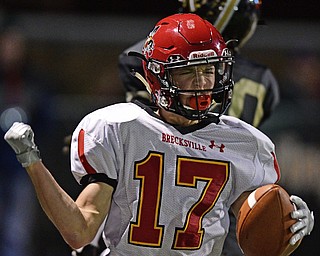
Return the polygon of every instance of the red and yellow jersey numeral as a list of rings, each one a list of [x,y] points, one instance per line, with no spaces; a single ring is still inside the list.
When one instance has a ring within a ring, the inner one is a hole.
[[[204,231],[202,227],[202,222],[203,218],[214,206],[229,177],[229,163],[212,160],[191,158],[177,157],[176,180],[176,186],[180,186],[193,188],[197,188],[197,183],[201,181],[206,183],[200,197],[192,206],[187,214],[184,226],[175,230],[175,237],[172,246],[173,249],[182,250],[195,250],[201,247]],[[161,207],[162,184],[164,171],[164,154],[151,151],[145,159],[135,164],[135,174],[134,178],[140,180],[140,187],[139,204],[137,214],[137,221],[130,224],[130,232],[129,243],[143,246],[156,247],[161,247],[164,230],[164,226],[159,224],[159,218]]]
[[[177,186],[184,186],[194,188],[197,186],[197,182],[201,181],[206,182],[206,184],[198,201],[194,203],[188,212],[184,227],[182,228],[176,228],[175,239],[173,246],[174,249],[197,249],[201,246],[203,234],[202,221],[203,217],[212,209],[227,181],[228,177],[229,165],[225,162],[219,162],[210,160],[186,158],[180,157],[177,160],[177,180],[176,182]]]
[[[148,156],[143,160],[135,163],[135,179],[139,179],[141,183],[140,189],[139,206],[137,216],[137,222],[130,225],[130,234],[129,243],[147,246],[157,247],[161,247],[163,232],[163,227],[159,225],[159,215],[162,185],[163,165],[163,154],[150,152]]]

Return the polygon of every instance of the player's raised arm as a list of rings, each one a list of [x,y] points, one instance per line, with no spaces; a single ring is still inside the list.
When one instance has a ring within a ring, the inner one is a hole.
[[[67,243],[74,248],[79,248],[90,242],[95,235],[100,225],[103,221],[106,215],[110,205],[110,200],[113,188],[106,184],[98,183],[90,184],[86,187],[75,201],[61,188],[49,171],[42,162],[39,151],[34,141],[34,134],[30,126],[22,123],[14,123],[5,135],[5,139],[16,153],[18,161],[25,167],[32,181],[40,203],[44,211],[59,231]],[[106,195],[109,195],[109,200],[106,200]]]

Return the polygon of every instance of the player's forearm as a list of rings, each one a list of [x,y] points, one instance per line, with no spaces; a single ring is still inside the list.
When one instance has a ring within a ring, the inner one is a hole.
[[[39,161],[26,168],[27,171],[34,185],[38,199],[44,211],[59,231],[67,243],[72,247],[81,247],[92,239],[84,237],[85,232],[83,231],[88,227],[85,219],[75,202],[58,184],[50,173],[41,161]]]

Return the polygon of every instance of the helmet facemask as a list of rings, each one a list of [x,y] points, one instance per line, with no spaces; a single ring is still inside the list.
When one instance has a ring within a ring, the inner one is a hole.
[[[233,83],[231,78],[233,62],[233,57],[208,57],[204,58],[198,58],[191,60],[178,61],[171,63],[162,63],[158,61],[149,60],[147,66],[154,76],[156,76],[161,88],[153,93],[153,99],[158,106],[166,110],[183,116],[191,120],[200,120],[212,115],[219,116],[224,113],[230,102]]]

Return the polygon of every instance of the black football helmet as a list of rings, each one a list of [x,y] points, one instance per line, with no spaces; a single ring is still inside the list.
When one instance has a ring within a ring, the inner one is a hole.
[[[262,0],[177,0],[182,2],[182,12],[192,12],[211,22],[219,31],[222,35],[226,42],[235,39],[239,42],[234,46],[241,47],[248,41],[255,31],[260,15],[260,7],[262,3]]]

